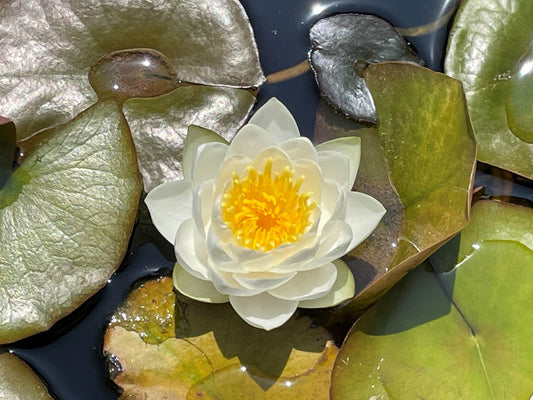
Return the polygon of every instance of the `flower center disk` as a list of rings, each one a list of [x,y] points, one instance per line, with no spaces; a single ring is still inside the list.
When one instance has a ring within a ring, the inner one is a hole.
[[[303,175],[294,181],[294,170],[286,166],[281,173],[272,174],[272,158],[268,158],[263,172],[259,172],[252,166],[247,167],[247,175],[241,179],[234,171],[232,183],[226,188],[221,205],[222,217],[226,224],[232,231],[238,243],[244,247],[265,252],[273,249],[283,244],[293,243],[299,240],[312,224],[311,215],[317,203],[309,201],[312,193],[300,193],[300,188],[305,178]]]

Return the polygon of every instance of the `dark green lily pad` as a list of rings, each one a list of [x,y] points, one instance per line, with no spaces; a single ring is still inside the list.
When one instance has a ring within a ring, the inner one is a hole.
[[[401,61],[421,65],[425,64],[411,49],[402,37],[390,23],[376,16],[367,14],[346,13],[327,17],[317,22],[310,30],[310,38],[312,47],[309,56],[313,70],[322,95],[336,108],[358,121],[377,123],[378,116],[370,93],[363,77],[363,70],[369,65],[385,61]]]
[[[49,132],[46,140],[37,146],[32,153],[10,177],[0,194],[0,343],[11,342],[47,329],[55,322],[73,310],[105,284],[124,256],[135,218],[141,187],[134,147],[128,127],[119,107],[114,101],[98,102],[69,123]]]
[[[533,79],[532,63],[533,59],[533,29],[531,22],[533,15],[533,2],[526,0],[514,0],[508,5],[503,5],[499,0],[470,0],[462,2],[451,31],[445,62],[445,73],[463,81],[471,115],[478,142],[478,160],[513,172],[533,180]]]
[[[419,268],[391,290],[355,324],[342,347],[334,369],[332,381],[332,399],[385,399],[400,398],[449,399],[529,399],[532,393],[531,389],[533,342],[529,340],[533,317],[530,311],[533,288],[530,282],[533,277],[533,251],[531,247],[531,222],[533,218],[533,209],[483,200],[473,207],[471,224],[460,234],[460,249],[452,242],[441,249],[439,257],[454,259],[454,269],[446,273],[435,273],[429,269]],[[524,242],[516,236],[519,231],[530,238]]]
[[[0,189],[2,188],[11,174],[13,161],[15,155],[16,141],[16,131],[14,123],[0,116]]]
[[[404,276],[408,270],[419,264],[440,246],[468,224],[473,175],[475,164],[475,143],[460,82],[422,67],[398,63],[382,63],[368,67],[365,76],[375,102],[380,121],[376,129],[363,128],[321,106],[314,135],[322,140],[349,135],[361,136],[362,140],[362,156],[360,168],[354,188],[374,196],[385,205],[387,213],[374,233],[345,259],[354,274],[356,282],[356,297],[346,306],[334,313],[336,320],[351,319],[375,301]]]
[[[282,327],[269,332],[251,327],[237,316],[229,304],[207,304],[198,302],[174,293],[171,277],[163,277],[145,283],[132,292],[123,306],[116,310],[112,317],[104,338],[104,351],[110,361],[110,376],[123,390],[121,398],[135,398],[158,399],[164,398],[189,399],[237,399],[241,398],[282,399],[329,399],[331,369],[338,351],[326,329],[314,326],[309,317],[294,317]]]
[[[52,400],[52,398],[48,393],[47,389],[38,376],[21,360],[11,353],[0,350],[0,398],[8,400]]]

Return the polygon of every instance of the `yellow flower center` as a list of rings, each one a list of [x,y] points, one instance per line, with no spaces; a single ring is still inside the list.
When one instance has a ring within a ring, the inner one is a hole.
[[[258,172],[252,165],[247,168],[248,174],[241,180],[234,171],[232,184],[225,191],[221,205],[222,217],[240,245],[248,248],[265,252],[273,249],[282,244],[297,242],[312,223],[310,216],[317,203],[309,201],[311,193],[298,193],[305,177],[301,176],[295,182],[293,178],[295,171],[287,167],[280,174],[276,173],[272,177],[272,158],[268,158],[263,172]]]

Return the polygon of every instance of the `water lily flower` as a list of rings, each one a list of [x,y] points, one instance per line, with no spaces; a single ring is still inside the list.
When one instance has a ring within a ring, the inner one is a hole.
[[[360,139],[356,137],[338,138],[314,147],[309,139],[300,135],[294,118],[280,101],[273,98],[256,112],[246,126],[242,127],[229,145],[214,133],[198,127],[191,127],[184,147],[183,164],[184,179],[159,185],[148,194],[145,200],[156,228],[169,241],[174,244],[177,261],[173,275],[175,288],[185,295],[203,302],[221,303],[229,301],[236,312],[250,325],[267,330],[280,326],[288,320],[298,307],[313,308],[333,306],[353,296],[355,288],[353,275],[344,262],[338,260],[370,235],[386,211],[372,196],[352,191],[360,158]]]

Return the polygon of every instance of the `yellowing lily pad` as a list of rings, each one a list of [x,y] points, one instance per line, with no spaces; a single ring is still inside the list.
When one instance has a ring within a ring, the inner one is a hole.
[[[113,101],[98,102],[69,123],[49,132],[45,141],[38,145],[17,170],[12,174],[0,194],[0,343],[11,342],[47,329],[56,321],[70,312],[103,286],[122,260],[132,230],[141,188],[134,147],[127,124],[118,105]]]
[[[361,127],[321,107],[317,121],[316,137],[320,140],[341,136],[358,136],[362,138],[360,170],[354,187],[378,199],[387,209],[386,215],[374,233],[345,259],[355,275],[356,295],[350,304],[339,311],[337,318],[350,318],[370,305],[404,276],[408,270],[416,266],[468,223],[473,174],[475,163],[475,140],[469,120],[461,84],[456,80],[417,66],[398,63],[383,63],[368,67],[365,71],[367,84],[372,93],[380,122],[375,130]]]
[[[515,234],[519,231],[528,236],[533,218],[533,209],[520,206],[483,200],[473,207],[471,224],[459,235],[460,246],[451,241],[432,257],[452,260],[454,268],[450,272],[436,273],[429,268],[419,268],[394,287],[355,324],[342,347],[334,369],[332,381],[332,399],[383,399],[406,398],[443,399],[475,399],[531,398],[531,389],[533,342],[529,340],[533,317],[530,311],[533,288],[530,283],[533,273],[533,255],[530,238],[523,241]]]
[[[40,379],[25,363],[9,352],[0,351],[0,398],[8,400],[52,400],[52,398],[48,393],[47,389]]]
[[[163,277],[145,283],[132,292],[124,305],[114,312],[104,340],[104,351],[110,361],[110,376],[123,390],[121,398],[231,399],[244,398],[279,399],[328,399],[332,366],[338,350],[331,340],[331,335],[323,328],[313,326],[312,320],[307,317],[293,318],[282,327],[269,332],[251,327],[239,318],[228,304],[203,304],[174,293],[171,277]]]
[[[533,29],[531,22],[533,15],[533,2],[526,0],[513,0],[504,4],[498,0],[470,0],[462,2],[452,28],[445,63],[445,73],[463,81],[470,111],[478,142],[478,156],[479,160],[533,179],[533,89],[533,73],[531,68],[533,57]]]

